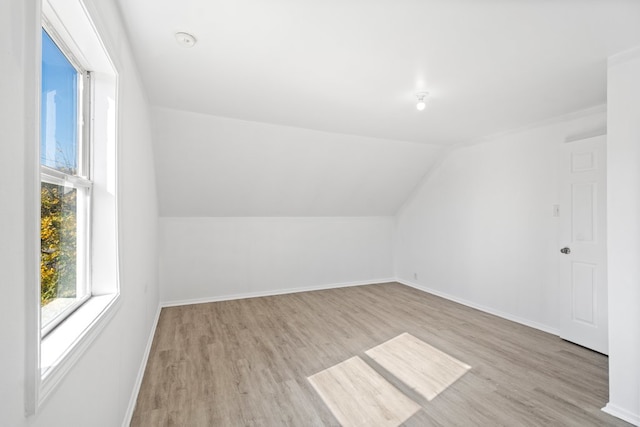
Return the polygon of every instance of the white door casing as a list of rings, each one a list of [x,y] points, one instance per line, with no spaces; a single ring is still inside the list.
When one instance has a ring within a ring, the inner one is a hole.
[[[560,324],[560,336],[564,339],[608,355],[608,321],[606,243],[606,136],[598,136],[562,145],[560,166],[561,192],[560,219],[561,219],[559,256],[560,260],[560,281],[562,301],[562,316]],[[561,248],[569,248],[569,253],[560,253]]]

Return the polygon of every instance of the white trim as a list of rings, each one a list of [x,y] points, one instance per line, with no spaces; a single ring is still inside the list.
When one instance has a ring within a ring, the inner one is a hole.
[[[280,295],[303,292],[334,289],[348,287],[372,285],[385,283],[396,282],[419,290],[493,315],[530,327],[555,335],[559,335],[559,329],[546,325],[491,308],[426,287],[409,281],[402,280],[398,278],[386,278],[377,280],[363,281],[358,281],[297,288],[290,288],[257,292],[251,292],[236,294],[181,300],[165,301],[161,302],[161,307],[170,307],[215,302]]]
[[[553,125],[590,116],[596,114],[607,112],[607,104],[602,104],[565,114],[548,118],[518,127],[499,132],[458,144],[452,146],[455,148],[462,148],[472,146],[489,142],[515,134],[530,130]]]
[[[168,307],[224,301],[271,296],[313,291],[333,289],[348,287],[371,285],[398,281],[394,278],[386,278],[382,279],[365,281],[358,281],[323,285],[298,288],[290,288],[267,291],[253,292],[229,295],[182,300],[178,300],[161,302],[161,307]]]
[[[302,222],[310,222],[327,221],[325,222],[369,221],[376,222],[382,220],[389,221],[393,221],[395,215],[376,215],[372,216],[326,216],[312,217],[308,216],[304,217],[276,216],[241,216],[237,217],[233,216],[208,216],[204,217],[200,216],[189,217],[171,216],[160,216],[159,219],[164,222],[187,222],[200,221],[207,222],[213,220],[221,222],[253,222],[257,221],[270,222],[293,221]]]
[[[155,334],[158,324],[162,307],[159,303],[157,309],[144,352],[134,385],[126,412],[123,420],[122,427],[128,427],[131,422],[136,405],[138,396],[142,383],[145,371],[152,346]]]
[[[613,55],[608,58],[608,62],[607,64],[609,67],[615,65],[628,62],[633,60],[640,59],[640,46],[638,46],[618,53]]]
[[[80,334],[71,334],[73,342],[57,345],[63,348],[62,353],[56,355],[52,365],[45,372],[39,371],[42,375],[37,403],[39,408],[45,402],[52,392],[74,366],[118,311],[121,304],[119,294],[94,297],[77,310],[78,316],[70,316],[67,320],[70,328],[83,330]],[[61,341],[69,338],[69,334],[65,334],[63,329]],[[89,323],[84,323],[85,318],[90,318]],[[58,327],[63,328],[67,325],[63,324]],[[47,337],[49,340],[55,337]],[[40,369],[46,369],[43,365]],[[82,314],[83,309],[87,312]]]
[[[39,400],[41,375],[39,371],[40,365],[40,217],[40,124],[41,98],[41,24],[41,1],[25,2],[25,16],[31,16],[26,21],[26,32],[23,44],[24,53],[32,51],[34,55],[26,55],[24,60],[25,72],[24,79],[25,101],[24,105],[25,123],[25,171],[24,175],[25,189],[25,243],[24,247],[25,281],[25,342],[25,416],[35,415]]]
[[[549,333],[555,335],[559,336],[559,329],[520,317],[476,303],[439,291],[412,282],[399,279],[396,279],[397,282],[402,284],[446,299],[499,317],[511,321]]]
[[[601,128],[590,131],[574,135],[568,136],[565,139],[564,143],[570,143],[589,139],[607,135],[607,130],[606,126]]]
[[[640,415],[629,411],[611,403],[609,403],[601,410],[604,412],[615,417],[619,418],[632,424],[640,427]]]

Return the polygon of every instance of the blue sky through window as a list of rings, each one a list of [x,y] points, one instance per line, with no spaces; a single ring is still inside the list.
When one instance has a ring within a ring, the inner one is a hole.
[[[43,28],[42,33],[42,77],[41,112],[41,135],[40,164],[74,175],[78,172],[78,72]]]

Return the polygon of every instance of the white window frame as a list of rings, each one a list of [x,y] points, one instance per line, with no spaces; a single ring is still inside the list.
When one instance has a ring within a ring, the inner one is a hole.
[[[70,50],[61,39],[46,16],[43,16],[42,28],[65,56],[78,73],[78,95],[77,126],[78,142],[76,147],[78,154],[76,174],[69,174],[41,164],[40,169],[40,183],[47,183],[75,189],[77,193],[77,223],[76,232],[77,236],[76,263],[77,272],[76,279],[76,288],[81,297],[54,315],[52,319],[45,325],[41,314],[41,333],[43,338],[92,296],[90,265],[92,244],[90,235],[91,225],[91,204],[93,184],[91,180],[91,158],[92,146],[90,126],[93,119],[91,106],[92,102],[92,87],[91,74],[79,62]],[[47,311],[47,305],[40,310]]]
[[[72,369],[118,311],[121,304],[118,243],[120,232],[118,222],[118,100],[119,96],[118,73],[119,64],[112,61],[117,44],[105,37],[108,33],[95,4],[81,0],[38,0],[28,8],[33,17],[31,37],[25,43],[33,48],[34,56],[27,61],[33,68],[27,76],[32,78],[33,86],[27,86],[28,98],[33,100],[32,108],[33,126],[27,129],[29,143],[24,152],[33,162],[27,162],[25,219],[28,225],[25,232],[26,334],[25,377],[26,386],[25,411],[27,416],[34,415]],[[91,115],[83,118],[91,123],[81,137],[93,139],[93,149],[79,153],[85,165],[91,168],[91,205],[86,207],[93,218],[86,234],[91,239],[93,250],[88,254],[87,273],[91,280],[91,292],[87,300],[43,336],[41,327],[40,276],[40,191],[42,173],[59,183],[82,188],[87,187],[89,177],[61,176],[40,167],[40,135],[41,53],[42,27],[50,24],[76,61],[90,71],[92,83],[84,96],[92,96]]]

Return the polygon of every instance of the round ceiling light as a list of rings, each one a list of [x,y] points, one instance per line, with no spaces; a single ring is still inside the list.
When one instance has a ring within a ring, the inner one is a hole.
[[[196,38],[192,35],[188,33],[184,32],[177,32],[175,35],[176,40],[182,47],[189,48],[193,47],[196,43]]]
[[[416,95],[418,101],[416,105],[417,110],[422,111],[426,108],[426,103],[425,99],[428,95],[428,92],[418,92]]]

